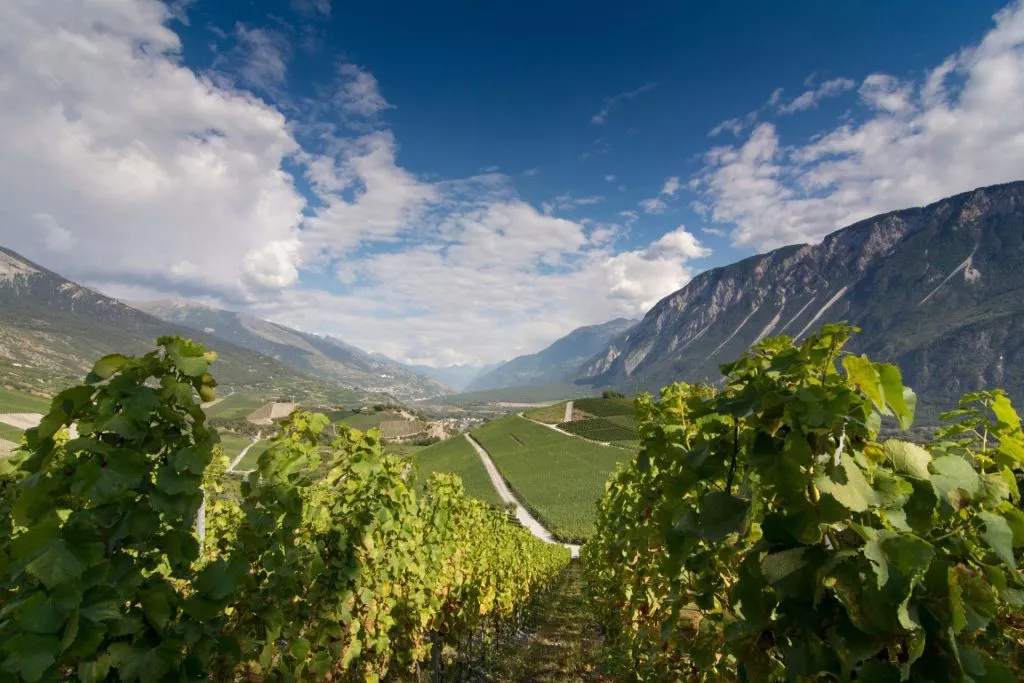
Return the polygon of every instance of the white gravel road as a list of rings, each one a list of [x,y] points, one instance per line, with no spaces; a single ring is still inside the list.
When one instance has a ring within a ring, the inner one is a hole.
[[[499,496],[504,502],[515,504],[516,515],[522,526],[528,530],[536,537],[548,543],[558,543],[549,531],[525,509],[508,487],[486,450],[467,433],[463,435],[477,452]],[[574,558],[579,557],[579,545],[563,544],[570,550]]]

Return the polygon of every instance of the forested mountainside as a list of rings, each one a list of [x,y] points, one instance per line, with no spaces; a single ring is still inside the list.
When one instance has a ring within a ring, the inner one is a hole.
[[[925,207],[891,212],[862,221],[829,235],[819,244],[790,246],[705,272],[657,304],[636,327],[619,337],[581,367],[576,380],[594,385],[653,390],[673,381],[718,380],[718,365],[734,358],[763,338],[782,334],[802,338],[826,321],[846,321],[863,329],[854,339],[850,349],[899,364],[906,380],[928,404],[951,406],[962,393],[984,387],[1003,387],[1016,396],[1024,395],[1024,181],[962,193]]]
[[[366,397],[366,393],[345,388],[302,373],[272,358],[198,330],[167,322],[71,281],[0,246],[0,361],[0,383],[47,392],[81,379],[99,356],[108,353],[138,353],[151,349],[155,339],[163,335],[174,334],[192,338],[218,353],[218,381],[232,387],[257,389],[269,395],[279,394],[300,397],[318,397],[328,401],[351,401]]]
[[[334,337],[310,334],[248,315],[209,307],[183,300],[165,300],[146,302],[132,302],[134,306],[164,320],[206,332],[237,345],[272,357],[301,372],[371,391],[386,392],[405,400],[452,393],[445,385],[394,362],[377,357]]]
[[[636,324],[635,320],[618,318],[602,324],[578,328],[537,353],[517,357],[478,377],[469,384],[466,391],[474,391],[557,382],[572,374],[579,365],[606,346],[609,342]]]

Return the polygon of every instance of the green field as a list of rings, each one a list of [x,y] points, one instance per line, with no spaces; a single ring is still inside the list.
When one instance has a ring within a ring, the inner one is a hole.
[[[398,413],[384,411],[373,413],[352,413],[338,421],[361,431],[366,431],[370,429],[378,427],[382,422],[386,422],[403,419]]]
[[[50,406],[50,399],[23,392],[0,388],[0,413],[48,413]]]
[[[475,450],[463,436],[459,435],[422,449],[416,456],[419,479],[422,485],[434,472],[453,473],[459,475],[468,495],[496,506],[501,506],[502,502],[493,486],[481,461]]]
[[[548,406],[531,409],[524,411],[523,415],[530,419],[547,424],[559,424],[564,420],[566,404],[566,401]]]
[[[594,531],[595,505],[603,494],[605,484],[617,464],[631,458],[631,453],[623,449],[599,445],[560,433],[517,416],[510,416],[492,422],[471,433],[488,451],[506,480],[524,502],[554,534],[564,540],[579,541],[587,539]]]
[[[597,398],[578,399],[574,403],[574,411],[582,411],[594,417],[631,416],[635,415],[635,410],[632,399],[624,398],[615,398],[611,399]]]
[[[252,442],[252,438],[243,435],[228,433],[221,433],[221,446],[226,456],[231,459],[235,457],[247,446]]]
[[[0,424],[0,441],[2,441],[14,444],[19,444],[23,435],[23,431],[17,428],[1,423]],[[0,456],[5,453],[0,452]]]
[[[265,398],[249,394],[237,393],[226,397],[216,405],[205,410],[208,417],[213,418],[227,419],[245,417],[268,402]]]
[[[636,431],[613,422],[608,418],[590,418],[558,424],[560,428],[566,431],[594,441],[603,442],[628,441],[636,438]]]
[[[246,454],[244,458],[239,462],[234,471],[237,472],[244,472],[255,469],[257,465],[259,456],[266,451],[271,441],[265,438],[253,445]]]

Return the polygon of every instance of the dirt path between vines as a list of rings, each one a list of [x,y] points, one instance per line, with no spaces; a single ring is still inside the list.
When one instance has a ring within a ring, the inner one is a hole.
[[[584,589],[584,579],[579,561],[575,560],[565,569],[559,582],[542,600],[533,625],[527,628],[525,638],[501,651],[497,665],[489,671],[485,680],[504,683],[517,683],[525,681],[540,683],[563,683],[611,681],[599,673],[603,642],[589,599]]]
[[[489,454],[473,437],[467,433],[463,435],[476,451],[482,462],[495,489],[503,502],[514,504],[517,518],[523,526],[535,536],[548,543],[558,543],[552,535],[519,501],[505,482]],[[571,550],[573,558],[578,557],[579,546],[563,544]]]

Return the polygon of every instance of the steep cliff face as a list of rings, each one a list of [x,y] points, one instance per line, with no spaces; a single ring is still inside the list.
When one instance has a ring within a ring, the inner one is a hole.
[[[718,365],[734,359],[764,337],[780,335],[802,338],[826,322],[845,321],[862,328],[851,349],[897,363],[904,369],[905,380],[928,402],[948,406],[965,391],[1000,385],[1024,399],[1024,181],[975,190],[921,208],[898,211],[871,218],[831,234],[819,244],[787,247],[704,273],[656,305],[637,326],[582,365],[577,380],[598,386],[613,385],[631,389],[654,390],[671,381],[715,381],[720,375]]]

